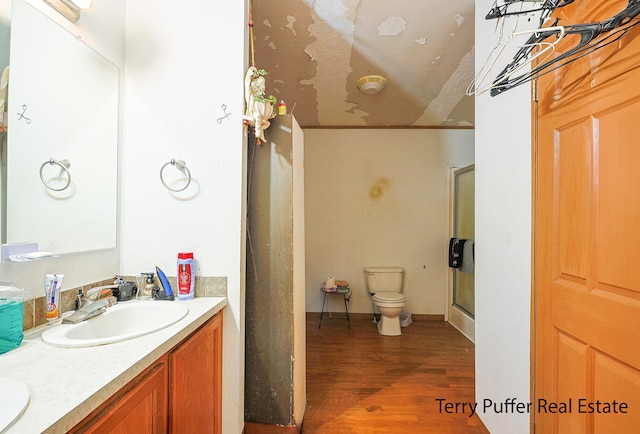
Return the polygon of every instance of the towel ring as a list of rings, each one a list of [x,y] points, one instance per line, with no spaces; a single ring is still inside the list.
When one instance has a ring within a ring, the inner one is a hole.
[[[62,191],[66,189],[70,186],[71,182],[71,175],[69,170],[70,166],[70,161],[65,159],[63,160],[55,160],[54,158],[50,158],[49,160],[44,162],[41,166],[39,172],[41,181],[47,189],[54,191]],[[67,177],[67,182],[63,187],[59,188],[55,188],[50,186],[44,178],[44,174],[43,173],[44,169],[47,164],[52,165],[56,165],[60,167]]]
[[[188,188],[191,182],[191,174],[184,161],[182,160],[176,160],[172,158],[169,162],[163,165],[160,171],[160,178],[163,185],[167,189],[172,192],[180,192]],[[175,166],[179,169],[178,170],[182,172],[186,175],[187,179],[185,184],[182,188],[176,189],[169,187],[165,181],[164,176],[164,172],[165,168],[170,165]]]

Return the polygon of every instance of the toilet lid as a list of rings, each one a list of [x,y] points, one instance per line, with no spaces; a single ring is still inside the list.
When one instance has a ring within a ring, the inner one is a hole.
[[[387,302],[398,302],[405,301],[406,297],[402,294],[397,292],[380,292],[374,294],[373,299],[376,300]]]

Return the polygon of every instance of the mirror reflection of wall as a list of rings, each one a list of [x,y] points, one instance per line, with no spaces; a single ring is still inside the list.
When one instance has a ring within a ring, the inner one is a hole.
[[[116,246],[118,107],[118,68],[83,42],[23,0],[14,0],[11,19],[9,109],[6,181],[6,232],[3,243],[37,242],[40,250],[58,254],[112,248]],[[71,162],[68,171],[58,164],[47,164],[51,159]],[[57,191],[68,183],[68,188]]]
[[[11,13],[9,1],[4,1],[0,3],[0,75],[0,114],[0,240],[4,240],[6,237],[5,225],[3,223],[6,219],[6,155],[7,137],[6,133],[7,90],[6,76],[8,75],[10,36],[10,15]]]

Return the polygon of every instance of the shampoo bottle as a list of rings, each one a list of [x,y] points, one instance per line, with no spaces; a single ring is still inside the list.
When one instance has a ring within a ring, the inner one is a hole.
[[[177,274],[178,292],[177,296],[179,300],[193,299],[195,294],[195,262],[193,253],[189,252],[190,253],[178,253],[177,268]]]

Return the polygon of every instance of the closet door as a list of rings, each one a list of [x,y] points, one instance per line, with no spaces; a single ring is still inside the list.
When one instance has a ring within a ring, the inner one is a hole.
[[[613,433],[636,432],[640,422],[640,271],[638,265],[638,247],[640,243],[640,147],[638,143],[638,120],[640,116],[640,33],[637,26],[620,41],[541,78],[539,85],[538,121],[536,155],[535,257],[534,402],[535,433]],[[562,23],[594,22],[609,17],[626,6],[626,2],[603,2],[588,0],[562,9]]]

